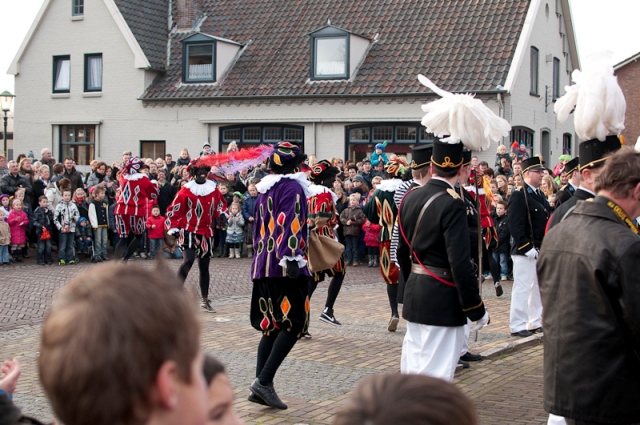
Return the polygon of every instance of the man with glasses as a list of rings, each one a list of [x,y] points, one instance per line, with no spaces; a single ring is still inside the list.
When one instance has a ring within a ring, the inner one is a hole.
[[[542,331],[542,307],[536,271],[536,263],[549,216],[550,207],[545,197],[539,190],[544,168],[540,157],[533,157],[522,161],[524,180],[523,186],[521,190],[513,192],[509,199],[508,227],[512,237],[513,242],[511,250],[514,279],[511,296],[510,327],[512,336],[527,337]]]

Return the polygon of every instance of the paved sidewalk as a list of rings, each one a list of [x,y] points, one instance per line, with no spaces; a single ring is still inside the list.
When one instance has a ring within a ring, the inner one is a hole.
[[[285,411],[276,411],[247,402],[248,387],[255,375],[255,356],[260,334],[250,327],[248,316],[251,285],[249,278],[250,260],[216,259],[211,262],[211,297],[218,314],[199,313],[203,326],[202,346],[225,363],[237,394],[236,408],[247,424],[282,423],[328,424],[351,390],[359,381],[373,374],[398,371],[405,322],[401,320],[398,332],[390,333],[386,329],[390,313],[384,285],[377,269],[365,267],[349,268],[343,289],[336,303],[335,314],[343,326],[333,326],[317,320],[326,298],[326,283],[321,283],[312,300],[311,340],[302,340],[296,345],[276,376],[276,387],[280,395],[291,407]],[[497,299],[490,283],[485,283],[483,294],[493,323],[479,333],[477,342],[470,338],[471,351],[487,354],[492,359],[472,364],[471,368],[458,374],[456,380],[475,401],[483,423],[540,423],[543,415],[541,404],[541,367],[542,349],[539,336],[525,339],[511,337],[508,326],[510,282],[504,282],[505,294]],[[36,364],[40,324],[53,295],[72,275],[90,266],[84,263],[76,266],[44,267],[33,265],[3,268],[0,288],[0,359],[15,357],[23,363],[23,372],[15,401],[27,412],[44,419],[52,415],[37,378]],[[529,397],[524,414],[517,409],[503,410],[500,400],[504,397],[513,399],[512,406]],[[197,304],[197,267],[187,279],[187,288]],[[132,263],[146,267],[155,267],[152,261],[137,260]],[[495,390],[504,393],[494,401],[486,400]],[[166,263],[175,271],[179,267],[180,261],[172,260]],[[524,349],[512,355],[504,355],[515,348]]]

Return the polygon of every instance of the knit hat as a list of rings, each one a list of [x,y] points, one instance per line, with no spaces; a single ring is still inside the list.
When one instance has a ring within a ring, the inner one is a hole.
[[[382,142],[384,143],[379,143],[375,145],[375,149],[382,149],[380,150],[384,151],[386,147],[388,142],[386,141]]]
[[[210,143],[207,141],[205,142],[204,143],[202,147],[204,147],[202,148],[209,146],[207,147],[211,147]]]
[[[83,222],[88,222],[87,218],[83,217],[80,217],[79,221],[78,219],[78,225],[79,225]]]
[[[353,179],[354,182],[359,181],[357,182],[363,183],[367,183],[362,175],[356,175]]]

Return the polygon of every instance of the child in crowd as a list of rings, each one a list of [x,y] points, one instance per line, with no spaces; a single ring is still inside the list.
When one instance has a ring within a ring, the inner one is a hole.
[[[23,205],[21,199],[13,199],[12,204],[12,209],[7,220],[10,228],[11,236],[11,253],[15,262],[22,262],[22,251],[25,246],[26,248],[27,240],[27,235],[26,230],[29,223],[27,215],[23,210]]]
[[[108,226],[109,238],[111,242],[111,245],[115,252],[115,247],[119,244],[120,238],[117,230],[117,226],[115,218],[115,211],[116,203],[109,204],[108,213]],[[119,187],[116,191],[116,199],[120,196],[121,190]]]
[[[501,166],[501,159],[504,158],[511,162],[511,158],[508,152],[507,151],[507,147],[504,145],[499,145],[497,149],[496,157],[495,161],[494,168]]]
[[[215,225],[216,235],[216,239],[220,250],[218,257],[222,257],[228,255],[227,251],[228,247],[226,244],[227,218],[225,214],[220,214],[216,219]],[[229,189],[228,185],[224,183],[219,185],[219,189],[226,203],[227,208],[232,204],[233,200],[233,195],[228,193]]]
[[[212,150],[209,142],[205,142],[203,145],[202,151],[200,152],[200,156],[204,156],[209,155],[212,153]]]
[[[248,194],[243,201],[242,206],[242,214],[245,222],[244,237],[245,246],[247,249],[247,254],[248,258],[253,258],[253,237],[255,214],[255,208],[258,192],[255,184],[248,184]]]
[[[385,164],[389,161],[384,151],[386,147],[387,143],[387,141],[382,142],[384,143],[379,143],[375,145],[375,150],[371,157],[371,165],[374,167],[378,165],[381,161],[384,165]]]
[[[8,217],[10,212],[10,208],[9,203],[10,205],[10,199],[9,195],[5,194],[1,194],[0,197],[0,210],[4,212],[5,221],[6,221]]]
[[[22,203],[22,209],[26,214],[28,219],[28,223],[26,229],[27,241],[22,249],[21,255],[25,258],[29,258],[28,251],[29,245],[35,246],[35,232],[32,236],[31,234],[33,226],[32,226],[34,218],[33,217],[33,209],[30,204],[25,198],[26,192],[26,188],[20,188],[15,191],[14,199],[19,199]]]
[[[379,267],[379,244],[378,239],[381,228],[380,224],[373,223],[372,224],[367,218],[362,226],[362,230],[365,232],[364,236],[364,240],[367,251],[368,263],[368,267]]]
[[[151,260],[155,259],[156,253],[162,250],[162,243],[164,239],[164,224],[165,218],[160,213],[160,209],[158,205],[154,205],[151,211],[151,215],[147,219],[146,225],[148,233],[149,245],[149,257]]]
[[[507,217],[508,203],[505,201],[498,201],[495,212],[494,219],[497,235],[498,233],[498,247],[493,252],[494,260],[500,264],[501,272],[501,280],[507,280],[509,274],[510,236]]]
[[[35,229],[37,238],[37,264],[42,265],[50,265],[54,263],[51,257],[51,249],[53,226],[53,212],[49,207],[49,202],[47,196],[41,195],[38,200],[39,205],[34,212],[34,220],[33,225]]]
[[[162,248],[164,257],[166,259],[183,259],[182,251],[180,249],[177,244],[177,237],[173,235],[169,235],[167,230],[164,231],[164,236]]]
[[[343,232],[346,244],[345,251],[345,261],[347,266],[353,265],[354,267],[358,265],[358,243],[362,225],[365,221],[366,218],[359,204],[360,196],[352,193],[349,197],[350,205],[340,214],[340,220],[343,225]]]
[[[241,206],[244,196],[241,192],[237,191],[233,193],[233,199],[232,203],[236,203]]]
[[[86,193],[83,188],[77,188],[72,197],[73,201],[76,205],[79,213],[81,217],[88,217],[88,211],[89,203],[86,198]]]
[[[63,190],[62,199],[56,207],[54,215],[54,222],[59,233],[58,250],[59,264],[63,266],[67,264],[75,264],[75,256],[73,247],[76,224],[80,217],[76,204],[71,201],[71,190]]]
[[[90,204],[88,213],[89,217],[89,221],[94,234],[94,245],[92,263],[100,262],[108,260],[107,253],[109,218],[109,213],[107,201],[105,199],[106,187],[96,186],[92,194],[92,199]]]
[[[0,265],[10,263],[9,254],[9,249],[11,238],[10,228],[8,222],[7,224],[5,213],[3,209],[0,209]]]
[[[89,248],[92,247],[93,239],[90,224],[86,217],[80,217],[76,229],[75,237],[76,245],[78,251],[83,254],[89,254]]]
[[[243,229],[245,221],[240,210],[240,204],[234,202],[231,206],[229,212],[227,232],[226,243],[229,248],[229,258],[241,258],[240,249],[240,245],[243,239]]]

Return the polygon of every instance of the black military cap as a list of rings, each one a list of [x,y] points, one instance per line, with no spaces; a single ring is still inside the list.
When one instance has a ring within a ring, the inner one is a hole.
[[[470,164],[471,163],[472,155],[472,151],[467,149],[464,149],[463,152],[463,162],[462,166],[466,166]]]
[[[577,170],[578,169],[580,164],[580,160],[579,157],[576,157],[566,163],[562,171],[562,174],[567,175],[571,174],[572,172]]]
[[[539,170],[543,170],[544,168],[542,158],[539,156],[533,156],[533,157],[523,160],[521,164],[523,173],[528,171]]]
[[[412,154],[412,161],[410,165],[411,169],[416,169],[430,164],[433,151],[433,144],[425,144],[413,148],[411,152]]]
[[[604,165],[605,160],[612,156],[613,153],[621,148],[624,139],[622,139],[615,135],[611,135],[606,137],[605,141],[603,142],[597,139],[592,139],[579,144],[579,157],[580,161],[579,168],[581,170],[585,168],[594,168]]]
[[[443,171],[459,169],[463,163],[463,147],[462,143],[447,143],[436,140],[433,146],[433,151],[431,159],[434,166]]]

